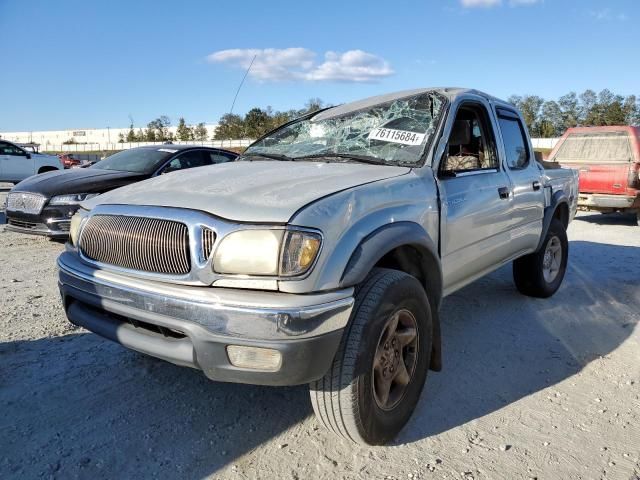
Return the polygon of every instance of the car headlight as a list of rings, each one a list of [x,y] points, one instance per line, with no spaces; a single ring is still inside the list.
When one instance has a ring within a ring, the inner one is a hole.
[[[318,233],[299,230],[271,229],[273,230],[243,230],[234,232],[223,238],[214,255],[213,268],[218,273],[269,276],[292,276],[299,275],[307,271],[313,263],[320,249],[321,237]]]
[[[52,205],[76,205],[84,201],[94,197],[99,194],[93,193],[81,193],[79,194],[68,194],[56,196],[52,197],[48,204]]]
[[[70,238],[72,245],[77,246],[79,237],[80,229],[84,216],[79,212],[72,216],[70,223],[70,227],[69,232]]]

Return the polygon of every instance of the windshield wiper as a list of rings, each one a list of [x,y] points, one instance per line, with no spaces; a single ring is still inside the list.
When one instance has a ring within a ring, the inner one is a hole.
[[[240,159],[247,157],[260,157],[277,160],[282,161],[295,161],[295,158],[283,154],[271,153],[259,153],[248,153],[241,155]]]
[[[317,154],[298,157],[295,157],[295,160],[301,160],[323,158],[338,158],[360,162],[365,163],[379,165],[390,165],[391,163],[377,157],[370,156],[364,155],[350,154],[340,153],[328,153],[324,154]]]

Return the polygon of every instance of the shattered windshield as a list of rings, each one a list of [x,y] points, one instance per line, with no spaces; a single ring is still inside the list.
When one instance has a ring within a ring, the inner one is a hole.
[[[243,157],[262,156],[266,158],[284,160],[332,160],[332,156],[339,161],[365,161],[369,163],[415,165],[420,163],[423,151],[433,136],[446,100],[432,92],[424,92],[419,94],[390,100],[382,103],[360,106],[356,103],[354,109],[347,105],[336,107],[320,112],[312,117],[299,120],[284,126],[255,143],[246,150]]]

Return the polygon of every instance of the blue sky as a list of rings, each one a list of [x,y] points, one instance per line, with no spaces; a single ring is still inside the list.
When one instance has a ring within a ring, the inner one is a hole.
[[[553,99],[567,92],[608,88],[620,94],[640,94],[639,30],[640,4],[639,0],[460,0],[375,2],[371,1],[196,1],[56,1],[0,0],[0,56],[4,66],[1,77],[0,131],[114,127],[127,126],[131,114],[137,127],[162,114],[168,115],[174,123],[182,115],[190,122],[216,122],[229,108],[247,64],[257,54],[252,70],[238,97],[234,111],[242,114],[255,105],[283,110],[302,107],[311,96],[335,104],[385,92],[424,86],[470,86],[505,98],[512,94],[536,94]]]

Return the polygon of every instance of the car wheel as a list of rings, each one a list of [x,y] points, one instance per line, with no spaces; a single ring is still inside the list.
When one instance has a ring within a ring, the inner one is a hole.
[[[546,236],[539,251],[513,261],[513,276],[517,289],[524,295],[541,298],[548,298],[556,292],[562,283],[566,270],[569,248],[566,231],[561,221],[553,218]]]
[[[639,227],[640,225],[640,212],[639,210],[636,214],[636,223]]]
[[[325,427],[339,435],[360,444],[381,445],[393,439],[409,419],[419,399],[429,367],[432,341],[432,317],[429,303],[423,287],[417,279],[403,272],[389,269],[374,269],[357,291],[351,320],[345,332],[331,368],[324,377],[310,385],[311,400],[316,416]]]

